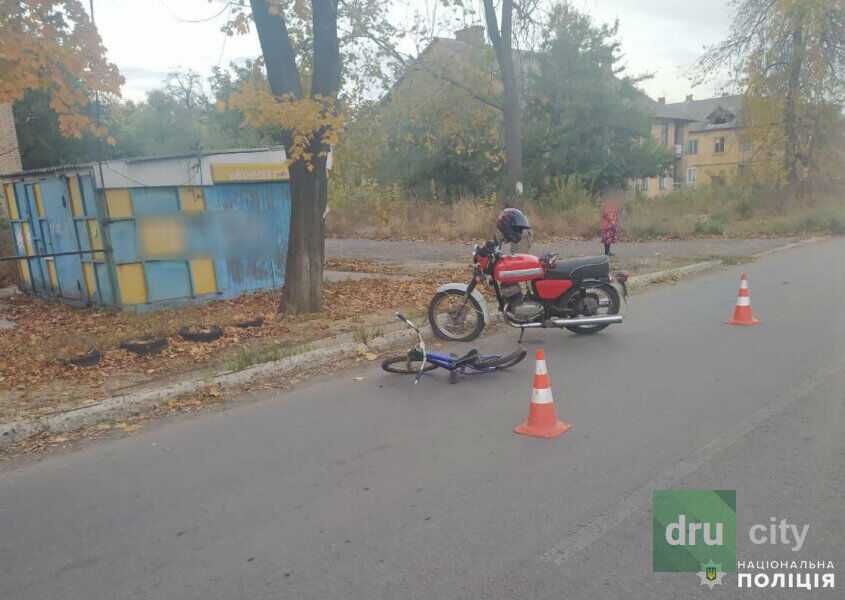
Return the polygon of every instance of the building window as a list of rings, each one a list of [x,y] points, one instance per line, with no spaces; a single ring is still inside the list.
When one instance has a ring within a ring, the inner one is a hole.
[[[715,140],[715,145],[714,152],[718,154],[725,152],[725,137],[717,137]]]
[[[688,141],[687,148],[687,155],[698,155],[698,139],[692,139]]]
[[[645,192],[649,191],[649,178],[643,178],[642,181],[641,186],[641,190]]]
[[[664,175],[659,178],[659,190],[664,191],[668,190],[668,177]]]
[[[695,186],[697,175],[697,169],[693,167],[687,168],[687,184]]]
[[[663,123],[661,133],[661,144],[668,147],[669,135],[669,123]]]

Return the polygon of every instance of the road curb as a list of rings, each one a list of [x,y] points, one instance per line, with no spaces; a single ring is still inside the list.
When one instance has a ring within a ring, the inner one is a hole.
[[[675,280],[683,277],[717,268],[724,263],[720,260],[711,260],[691,264],[676,268],[631,277],[629,280],[629,287],[633,290],[639,289],[652,284],[668,280]]]
[[[152,389],[134,392],[106,399],[98,403],[43,417],[0,424],[0,448],[14,444],[34,435],[46,432],[57,433],[67,432],[105,420],[129,417],[141,410],[179,396],[199,391],[209,386],[218,385],[224,388],[245,384],[261,376],[286,374],[304,366],[317,367],[329,364],[341,358],[354,356],[359,353],[360,344],[350,340],[349,333],[337,337],[314,341],[311,345],[320,347],[275,361],[258,364],[236,372],[225,372],[202,376]],[[711,270],[723,265],[722,260],[709,260],[672,269],[630,277],[629,286],[634,290],[667,280],[674,280]],[[402,341],[415,339],[416,333],[400,328],[372,340],[367,344],[368,348],[379,352],[387,350]],[[757,258],[820,241],[827,238],[816,237],[792,243],[753,255]],[[492,323],[501,322],[501,315],[497,312],[490,314]],[[432,335],[430,326],[421,328],[426,338]],[[394,327],[393,323],[372,325],[381,329]]]
[[[283,375],[304,366],[319,367],[345,357],[352,357],[359,353],[360,343],[348,341],[332,344],[330,340],[349,339],[349,334],[315,342],[323,347],[275,361],[258,364],[239,371],[208,375],[155,388],[112,397],[97,403],[42,417],[0,424],[0,448],[7,446],[44,432],[58,433],[70,431],[105,420],[120,418],[132,415],[143,409],[182,395],[196,392],[210,386],[230,387],[245,384],[259,377],[269,375]],[[371,341],[366,348],[380,352],[388,349],[401,340],[415,339],[416,334],[406,329],[385,334]],[[431,335],[430,328],[426,327],[422,330],[427,336]]]

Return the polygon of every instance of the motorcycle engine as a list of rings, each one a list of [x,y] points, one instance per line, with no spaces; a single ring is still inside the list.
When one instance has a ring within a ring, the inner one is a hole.
[[[501,287],[501,293],[506,302],[506,311],[508,318],[517,323],[528,323],[533,321],[542,316],[544,312],[544,306],[538,303],[530,300],[526,301],[522,288],[519,284],[509,284]]]

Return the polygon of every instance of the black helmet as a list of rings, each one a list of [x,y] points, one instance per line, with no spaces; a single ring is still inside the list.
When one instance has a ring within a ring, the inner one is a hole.
[[[511,243],[519,243],[525,230],[531,229],[529,222],[523,212],[515,208],[506,208],[500,214],[497,219],[497,228],[502,234],[505,241]]]

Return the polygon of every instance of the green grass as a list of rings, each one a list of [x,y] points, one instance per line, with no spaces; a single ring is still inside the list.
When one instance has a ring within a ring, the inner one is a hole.
[[[358,344],[368,345],[371,341],[384,335],[383,329],[379,327],[356,326],[352,331],[353,339]]]
[[[308,344],[301,344],[303,345],[287,346],[279,345],[268,348],[244,348],[226,361],[225,368],[229,371],[235,372],[242,371],[254,365],[278,361],[293,356],[300,355],[313,349],[312,345]]]

